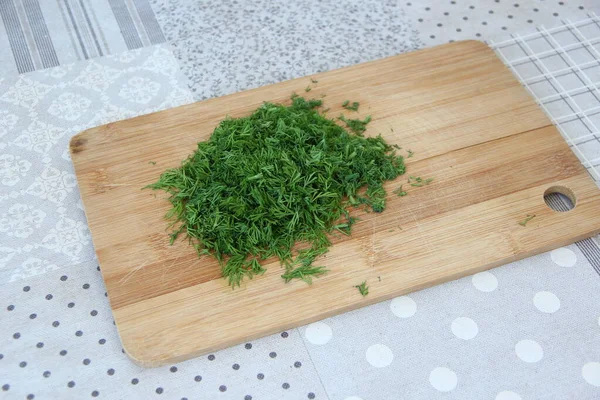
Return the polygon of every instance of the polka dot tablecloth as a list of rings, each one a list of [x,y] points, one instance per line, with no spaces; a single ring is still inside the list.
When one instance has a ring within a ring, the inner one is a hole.
[[[394,399],[600,399],[600,249],[592,239],[471,276],[183,362],[148,370],[134,365],[122,350],[93,248],[67,147],[70,137],[87,128],[236,91],[461,39],[501,39],[515,33],[524,34],[542,23],[548,27],[560,25],[563,19],[580,20],[599,8],[595,1],[501,0],[471,1],[301,1],[89,0],[46,2],[35,0],[1,0],[0,5],[0,259],[0,399],[238,399],[242,400],[280,399],[381,400]],[[590,42],[588,48],[600,52],[599,43]]]
[[[543,398],[596,398],[600,386],[599,363],[600,349],[599,302],[585,300],[600,289],[600,278],[575,246],[569,246],[456,281],[312,324],[301,329],[313,361],[331,397],[339,399],[434,398],[473,398],[512,399]]]

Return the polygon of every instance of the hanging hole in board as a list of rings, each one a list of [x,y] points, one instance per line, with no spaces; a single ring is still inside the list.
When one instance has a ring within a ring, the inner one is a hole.
[[[576,204],[576,198],[572,190],[566,187],[562,186],[553,186],[544,191],[544,200],[547,206],[555,211],[562,212],[566,212],[571,210],[575,208]]]

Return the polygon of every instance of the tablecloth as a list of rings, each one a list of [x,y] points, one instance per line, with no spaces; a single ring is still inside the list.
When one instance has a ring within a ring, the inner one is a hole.
[[[600,252],[594,238],[448,283],[174,365],[147,370],[133,364],[122,351],[91,240],[67,147],[70,137],[86,128],[199,100],[464,38],[501,41],[511,34],[526,34],[542,24],[548,27],[592,16],[594,1],[387,1],[203,1],[181,0],[0,0],[0,321],[0,399],[152,398],[185,399],[313,399],[358,400],[401,399],[600,399]]]

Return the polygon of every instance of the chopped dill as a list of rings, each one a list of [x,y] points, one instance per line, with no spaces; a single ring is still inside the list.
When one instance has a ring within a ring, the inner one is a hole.
[[[336,231],[349,235],[356,220],[348,213],[352,208],[363,207],[368,211],[382,212],[386,207],[386,194],[383,183],[405,173],[404,161],[382,137],[365,137],[350,132],[318,111],[323,101],[315,99],[309,100],[294,94],[291,105],[265,103],[248,116],[240,118],[227,118],[220,122],[208,140],[198,143],[196,151],[183,161],[180,167],[165,170],[158,181],[146,187],[167,192],[172,206],[165,216],[170,220],[171,244],[181,235],[186,237],[200,255],[211,255],[219,261],[222,274],[232,287],[239,286],[243,280],[265,273],[260,261],[277,257],[284,269],[282,277],[286,283],[296,278],[310,283],[312,279],[326,273],[326,267],[312,265],[315,260],[326,253],[331,245],[328,235]],[[361,122],[363,132],[370,118]],[[301,243],[303,250],[294,250]]]
[[[349,100],[345,100],[342,104],[342,107],[348,110],[353,111],[358,111],[358,110],[360,103],[358,102],[352,102],[351,105]]]
[[[305,88],[305,92],[309,92],[313,89],[309,86],[308,86]]]
[[[396,194],[400,197],[403,197],[407,195],[408,193],[402,189],[402,186],[404,185],[400,185],[400,187],[392,192]]]
[[[155,165],[156,165],[156,162],[154,161],[149,161],[148,164]]]
[[[281,276],[285,281],[287,283],[294,279],[300,279],[308,284],[312,284],[312,277],[318,277],[326,273],[327,271],[323,266],[316,267],[309,265],[302,265],[292,270],[289,270]]]
[[[368,295],[369,291],[369,289],[367,285],[365,284],[368,282],[364,281],[359,285],[353,286],[356,287],[359,291],[360,293],[363,297]]]
[[[318,82],[318,80],[316,80],[312,78],[310,79],[313,84],[317,84]]]
[[[433,178],[423,179],[419,177],[410,176],[408,181],[411,186],[417,187],[421,187],[430,184],[433,180]]]
[[[527,223],[533,219],[537,215],[533,215],[527,214],[526,218],[518,223],[520,225],[524,227],[525,227]]]
[[[407,158],[409,158],[413,157],[414,153],[413,151],[409,149],[408,152]]]
[[[358,135],[362,135],[366,130],[367,125],[372,119],[370,115],[363,120],[355,119],[348,119],[342,115],[338,118],[345,123],[350,130],[354,133]]]

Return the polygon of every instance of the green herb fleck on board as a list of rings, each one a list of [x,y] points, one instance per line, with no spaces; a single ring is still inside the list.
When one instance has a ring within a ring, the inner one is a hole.
[[[149,161],[148,164],[155,165],[156,165],[156,162],[154,161]]]
[[[385,181],[392,180],[405,172],[403,157],[395,154],[394,149],[381,136],[365,138],[327,118],[319,110],[323,100],[303,98],[294,93],[291,105],[265,103],[248,116],[240,118],[227,118],[220,122],[208,140],[197,143],[197,150],[181,163],[180,167],[166,170],[150,188],[167,192],[172,207],[165,216],[170,222],[172,244],[180,235],[186,237],[200,255],[210,255],[219,261],[222,275],[232,287],[239,286],[242,281],[264,273],[261,262],[272,257],[278,258],[284,270],[282,277],[285,283],[297,278],[311,284],[313,278],[327,273],[326,267],[312,265],[320,257],[324,257],[331,245],[328,235],[334,232],[349,234],[356,219],[350,215],[350,210],[360,207],[368,211],[382,212],[386,205]],[[363,132],[371,117],[359,123]],[[294,251],[300,243],[304,250]]]
[[[310,79],[313,84],[317,84],[318,82],[318,80],[316,80],[312,78]]]
[[[309,86],[308,85],[305,89],[305,93],[306,91],[307,93],[311,91],[313,89]]]
[[[300,279],[308,284],[312,284],[312,277],[318,277],[326,273],[328,271],[322,266],[317,267],[309,265],[302,265],[294,269],[288,271],[281,276],[285,281],[287,283],[294,279]]]
[[[364,297],[368,295],[369,291],[369,289],[367,285],[365,284],[368,282],[364,281],[359,285],[353,286],[355,287],[359,290],[360,294]]]
[[[360,103],[358,102],[352,102],[351,105],[349,100],[347,100],[342,103],[342,107],[348,110],[353,111],[358,111]]]
[[[527,214],[526,218],[518,223],[520,225],[524,227],[525,227],[527,223],[533,219],[536,215],[533,215]]]
[[[407,158],[409,158],[413,157],[414,153],[413,151],[409,149],[408,152]]]
[[[366,126],[372,119],[370,115],[363,120],[355,119],[348,119],[342,115],[338,118],[344,122],[349,129],[354,133],[358,135],[362,135],[366,130]]]
[[[433,178],[423,179],[420,177],[409,176],[408,183],[412,186],[417,187],[421,187],[430,184],[433,180]]]
[[[408,193],[405,191],[404,191],[402,187],[404,185],[400,185],[400,187],[392,192],[394,193],[400,197],[403,197],[407,195]]]

